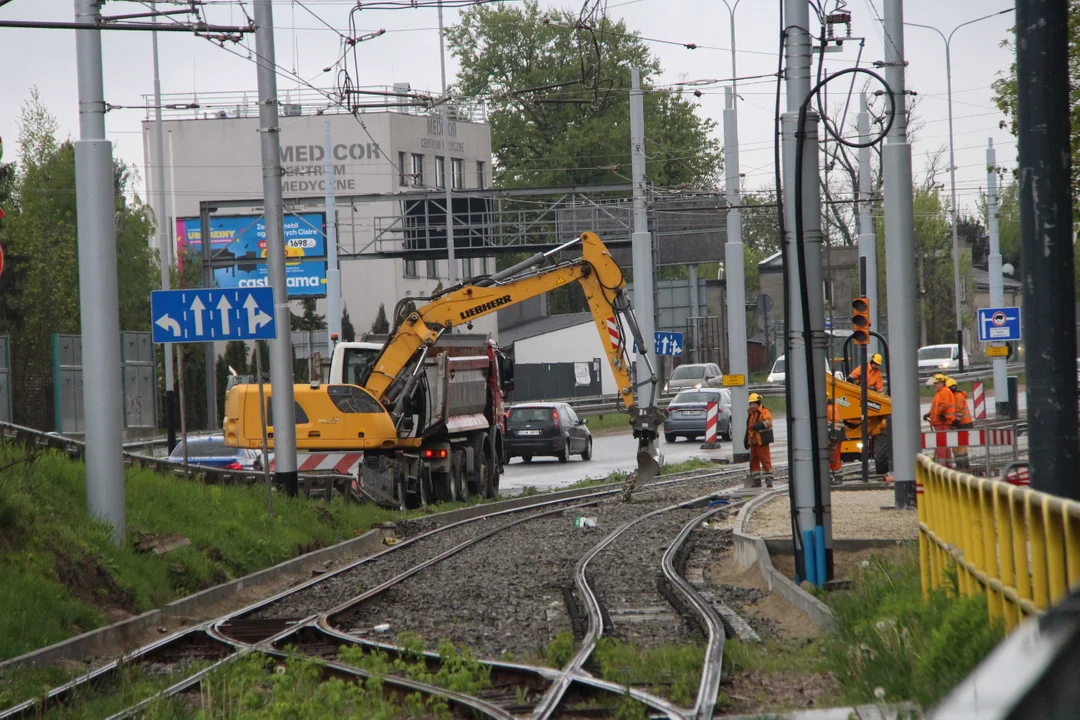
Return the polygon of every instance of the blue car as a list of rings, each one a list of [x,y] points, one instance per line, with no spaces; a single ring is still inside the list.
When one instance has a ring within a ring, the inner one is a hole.
[[[680,436],[690,440],[705,436],[707,407],[710,402],[718,402],[717,425],[717,440],[731,440],[731,394],[729,389],[700,388],[685,390],[676,395],[668,405],[668,417],[664,422],[663,430],[666,443],[675,443]]]
[[[225,444],[223,435],[188,437],[187,443],[189,464],[232,470],[262,470],[261,452],[250,449],[230,447]],[[178,443],[168,458],[172,462],[182,464],[184,460],[184,445],[182,441]]]

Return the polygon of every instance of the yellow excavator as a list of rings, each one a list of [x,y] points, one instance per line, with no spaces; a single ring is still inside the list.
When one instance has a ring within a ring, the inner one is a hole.
[[[840,444],[842,461],[853,461],[861,458],[862,443],[861,424],[861,386],[827,374],[826,385],[827,397],[832,400],[836,409],[836,421],[843,427],[843,437]],[[888,421],[891,416],[891,398],[883,393],[867,390],[867,421],[870,444],[869,453],[875,464],[875,472],[885,474],[891,470],[891,436],[889,432]]]
[[[630,305],[621,270],[597,234],[587,231],[577,239],[531,257],[494,275],[472,279],[426,299],[426,304],[405,315],[405,300],[398,303],[394,317],[400,318],[378,356],[367,365],[359,385],[294,385],[297,408],[297,449],[331,452],[363,450],[359,482],[363,492],[382,504],[404,507],[467,495],[470,488],[490,497],[497,491],[501,432],[506,431],[501,392],[512,389],[512,364],[493,346],[483,355],[453,357],[439,347],[439,339],[458,326],[470,327],[478,318],[575,282],[581,285],[616,381],[621,402],[638,443],[637,470],[628,477],[624,498],[660,472],[655,443],[666,413],[655,406],[657,375],[646,357],[649,375],[634,382],[622,319],[639,347],[646,347]],[[262,427],[258,385],[235,385],[227,394],[224,427],[227,445],[261,448]],[[553,256],[580,244],[582,257],[551,264]],[[638,403],[642,388],[647,387],[647,403]],[[272,426],[267,437],[272,445]]]

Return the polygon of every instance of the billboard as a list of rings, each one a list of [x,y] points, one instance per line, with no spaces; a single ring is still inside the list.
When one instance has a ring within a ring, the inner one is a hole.
[[[210,218],[210,259],[215,286],[221,288],[235,288],[269,286],[266,258],[265,224],[263,216],[219,216]],[[286,254],[286,278],[289,298],[326,296],[326,268],[325,213],[287,214],[284,219]],[[178,218],[176,224],[178,262],[191,252],[201,256],[203,249],[200,218]]]

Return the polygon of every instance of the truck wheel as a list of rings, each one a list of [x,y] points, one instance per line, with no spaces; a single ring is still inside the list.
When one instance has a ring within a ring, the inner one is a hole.
[[[883,475],[891,471],[892,450],[891,445],[891,429],[886,429],[873,438],[873,454],[876,473]]]
[[[451,478],[449,472],[435,472],[430,474],[432,490],[432,496],[435,502],[442,503],[453,501],[453,494]]]
[[[560,463],[564,463],[568,462],[569,457],[570,453],[570,447],[569,440],[566,440],[564,444],[563,449],[556,455]]]
[[[474,462],[474,469],[469,478],[469,492],[486,498],[494,497],[491,492],[493,468],[489,450],[490,446],[487,440],[486,434],[478,433],[473,442]]]
[[[432,504],[435,500],[432,477],[432,474],[429,467],[424,467],[420,473],[420,499],[421,507]]]
[[[454,451],[451,466],[451,482],[454,494],[454,501],[465,501],[468,497],[468,481],[465,470],[464,453],[460,451]]]

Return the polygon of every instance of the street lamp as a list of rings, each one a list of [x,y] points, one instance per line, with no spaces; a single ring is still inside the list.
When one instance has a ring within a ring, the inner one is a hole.
[[[959,357],[959,372],[964,372],[963,346],[963,330],[960,295],[960,263],[957,222],[957,205],[955,175],[956,168],[954,150],[952,98],[951,81],[951,39],[957,30],[980,21],[996,17],[1013,11],[1013,7],[964,22],[956,26],[947,36],[935,27],[918,23],[904,22],[905,25],[931,30],[937,33],[945,43],[946,57],[947,89],[951,197],[951,215],[954,273],[954,290],[957,337]]]
[[[736,45],[735,22],[734,14],[740,1],[742,0],[735,0],[734,4],[729,4],[728,0],[723,1],[729,12],[730,22],[729,24],[730,28],[731,72],[733,103],[735,102],[735,94],[737,86],[736,79],[737,75],[736,68]]]

